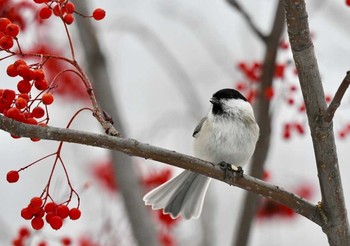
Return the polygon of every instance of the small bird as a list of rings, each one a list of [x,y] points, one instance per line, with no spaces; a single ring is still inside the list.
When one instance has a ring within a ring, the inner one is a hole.
[[[227,163],[231,165],[233,170],[237,170],[249,160],[255,149],[256,143],[259,137],[259,127],[256,123],[253,110],[250,104],[244,96],[236,90],[232,89],[222,89],[215,93],[210,100],[212,105],[207,116],[202,119],[194,130],[193,135],[194,139],[193,146],[194,155],[199,158],[216,164]],[[198,218],[201,213],[206,192],[210,182],[211,178],[191,171],[185,170],[177,176],[146,194],[143,199],[146,205],[151,205],[153,210],[162,209],[164,214],[170,214],[171,218],[176,218],[181,215],[185,219]]]

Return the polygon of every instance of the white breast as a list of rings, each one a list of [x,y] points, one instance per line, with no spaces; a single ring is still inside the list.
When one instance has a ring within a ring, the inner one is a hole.
[[[254,151],[259,134],[259,130],[258,126],[255,122],[254,116],[250,117],[241,117],[242,115],[236,115],[236,117],[223,117],[213,116],[210,112],[207,119],[204,123],[200,131],[196,136],[193,143],[194,155],[199,158],[212,162],[215,164],[219,163],[223,161],[238,166],[244,165],[251,157]]]

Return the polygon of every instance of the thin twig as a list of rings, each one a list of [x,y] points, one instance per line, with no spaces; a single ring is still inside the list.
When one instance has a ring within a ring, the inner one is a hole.
[[[227,0],[227,2],[239,12],[245,19],[247,23],[254,33],[265,43],[267,42],[267,36],[263,34],[253,22],[250,16],[242,7],[236,0]]]
[[[331,122],[333,118],[336,111],[340,105],[341,103],[341,101],[346,91],[349,86],[350,82],[350,71],[348,71],[345,77],[339,87],[333,99],[327,109],[324,116],[324,121],[327,122]]]
[[[227,179],[224,172],[219,166],[197,158],[147,144],[138,141],[133,139],[122,138],[115,136],[111,136],[104,134],[89,133],[80,131],[62,128],[34,126],[15,121],[4,116],[0,115],[0,129],[15,135],[25,137],[33,137],[50,140],[68,142],[114,150],[122,152],[129,155],[157,161],[193,171],[210,177],[258,194],[283,204],[291,208],[296,212],[321,226],[321,221],[318,210],[315,206],[304,199],[275,185],[272,185],[245,174],[242,178],[233,178]]]

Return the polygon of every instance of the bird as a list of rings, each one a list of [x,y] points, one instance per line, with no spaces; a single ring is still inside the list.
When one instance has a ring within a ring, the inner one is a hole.
[[[252,155],[259,137],[259,127],[255,119],[254,113],[251,105],[248,101],[239,91],[229,88],[225,88],[214,93],[210,100],[211,105],[208,115],[202,118],[193,133],[193,148],[194,156],[217,165],[224,163],[228,163],[233,170],[242,170],[241,167],[248,162]],[[200,217],[202,210],[204,200],[211,178],[201,174],[187,170],[185,170],[178,175],[147,193],[143,198],[146,205],[151,205],[153,210],[157,210],[162,209],[164,214],[168,214],[174,219],[180,216],[184,219],[195,219]]]

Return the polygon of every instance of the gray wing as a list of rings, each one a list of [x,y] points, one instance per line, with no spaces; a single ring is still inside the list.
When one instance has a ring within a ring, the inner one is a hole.
[[[205,120],[207,120],[207,117],[203,117],[205,118],[202,118],[198,125],[196,127],[192,135],[194,137],[196,137],[197,133],[199,133]]]

